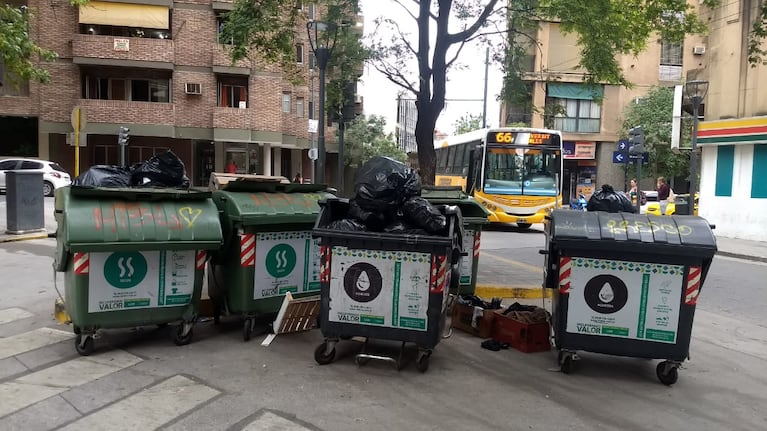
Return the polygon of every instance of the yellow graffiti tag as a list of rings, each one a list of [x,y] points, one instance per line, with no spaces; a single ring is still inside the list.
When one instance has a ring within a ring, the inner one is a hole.
[[[673,224],[663,223],[658,223],[654,221],[645,222],[641,221],[636,221],[630,222],[625,220],[619,221],[613,220],[609,220],[604,227],[612,233],[620,235],[625,234],[629,232],[633,234],[640,233],[655,233],[661,230],[670,235],[677,235],[686,236],[692,234],[692,227],[685,225],[674,226]]]
[[[197,218],[201,215],[202,211],[201,209],[193,209],[190,207],[182,207],[177,210],[179,215],[186,223],[188,228],[192,228]]]

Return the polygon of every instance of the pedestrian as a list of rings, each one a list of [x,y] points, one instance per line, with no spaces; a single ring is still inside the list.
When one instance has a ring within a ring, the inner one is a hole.
[[[669,201],[669,198],[671,191],[670,187],[663,176],[657,177],[656,189],[660,206],[660,215],[665,215],[667,206]]]
[[[293,179],[293,182],[296,183],[301,184],[303,183],[303,179],[301,174],[302,173],[298,172]]]
[[[230,157],[227,164],[225,169],[227,173],[231,174],[235,174],[237,170],[237,166],[235,162]]]
[[[639,190],[637,181],[634,177],[630,181],[630,188],[628,194],[631,200],[633,205],[637,206],[637,201],[639,201],[639,205],[646,205],[646,197],[645,193]]]

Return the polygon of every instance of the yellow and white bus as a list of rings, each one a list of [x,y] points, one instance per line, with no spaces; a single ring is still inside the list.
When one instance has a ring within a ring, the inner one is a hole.
[[[437,155],[435,185],[440,186],[460,186],[491,212],[489,221],[501,223],[514,223],[521,228],[528,228],[534,223],[541,223],[551,210],[562,206],[562,187],[563,153],[561,132],[555,130],[511,127],[483,129],[447,138],[434,144]]]

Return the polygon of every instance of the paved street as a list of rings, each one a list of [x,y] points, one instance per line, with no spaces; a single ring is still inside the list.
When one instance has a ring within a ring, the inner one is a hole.
[[[436,347],[428,373],[420,374],[411,363],[399,372],[387,364],[374,362],[359,367],[352,360],[359,346],[355,341],[340,342],[335,362],[326,366],[316,365],[312,351],[323,340],[319,331],[277,337],[269,347],[261,347],[262,335],[244,344],[239,320],[225,320],[218,326],[207,320],[196,325],[192,344],[178,348],[171,342],[171,327],[105,331],[97,342],[97,354],[81,358],[75,351],[71,327],[60,325],[51,317],[56,296],[51,265],[56,241],[52,239],[0,243],[0,273],[6,281],[0,287],[0,429],[17,430],[92,429],[131,429],[210,430],[216,429],[283,430],[435,429],[712,430],[761,430],[767,428],[766,402],[767,328],[764,323],[767,296],[763,293],[767,264],[717,256],[698,302],[690,359],[681,371],[678,383],[669,388],[657,382],[654,361],[584,353],[575,374],[559,373],[554,352],[527,354],[511,349],[495,352],[479,348],[482,340],[457,331]],[[540,281],[539,253],[544,238],[540,231],[520,232],[515,229],[500,229],[483,233],[481,262],[500,262],[506,280],[517,286]],[[58,287],[63,292],[63,275],[57,275]]]

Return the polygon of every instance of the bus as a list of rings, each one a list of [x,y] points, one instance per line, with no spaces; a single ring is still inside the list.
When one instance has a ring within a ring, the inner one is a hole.
[[[562,205],[563,146],[561,131],[544,129],[511,127],[483,129],[451,137],[435,143],[436,156],[435,186],[459,186],[490,211],[489,221],[499,223],[514,223],[520,228],[527,229],[534,223],[541,223],[550,211]]]

